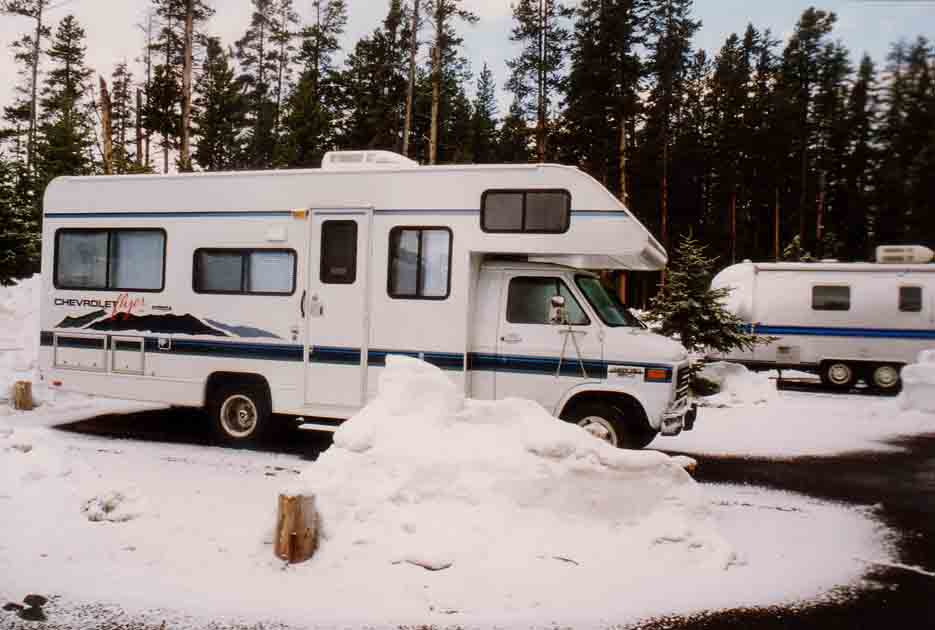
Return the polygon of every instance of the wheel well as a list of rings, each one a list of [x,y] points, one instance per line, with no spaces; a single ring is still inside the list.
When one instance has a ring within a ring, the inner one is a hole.
[[[579,393],[575,395],[566,402],[559,414],[561,416],[577,405],[592,402],[610,403],[619,406],[624,412],[637,413],[641,415],[645,422],[649,422],[643,407],[637,399],[627,394],[618,392],[602,391],[589,391]]]
[[[259,387],[265,392],[268,400],[270,399],[270,390],[268,382],[263,376],[252,373],[224,372],[213,372],[208,378],[206,382],[204,394],[204,404],[207,405],[219,388],[233,384]]]

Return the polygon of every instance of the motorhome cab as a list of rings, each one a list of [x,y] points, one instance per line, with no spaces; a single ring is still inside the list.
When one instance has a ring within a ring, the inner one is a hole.
[[[723,270],[711,283],[714,288],[731,287],[727,308],[751,325],[758,334],[776,337],[776,342],[756,347],[753,351],[736,352],[716,357],[741,362],[756,368],[791,368],[817,372],[826,385],[847,389],[861,379],[876,390],[891,391],[898,389],[900,368],[914,360],[920,350],[935,347],[935,265],[929,264],[934,253],[925,247],[878,247],[876,263],[742,263]]]
[[[574,168],[546,165],[421,167],[398,155],[381,152],[329,153],[322,169],[241,173],[55,179],[45,193],[43,253],[45,299],[42,305],[41,364],[43,378],[64,390],[208,409],[221,439],[231,443],[253,440],[269,428],[273,413],[314,420],[313,427],[331,431],[375,394],[378,376],[389,354],[414,355],[443,369],[474,398],[490,399],[517,396],[536,400],[559,417],[584,425],[620,446],[645,446],[657,433],[676,434],[694,422],[685,349],[674,342],[644,330],[587,269],[659,270],[666,265],[666,252],[633,216],[594,179]]]

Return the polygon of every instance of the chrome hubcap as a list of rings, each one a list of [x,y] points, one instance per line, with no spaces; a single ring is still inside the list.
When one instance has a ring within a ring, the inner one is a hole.
[[[613,427],[609,421],[604,418],[596,416],[590,416],[579,420],[578,425],[596,437],[614,446],[618,446],[618,439]]]
[[[873,375],[874,384],[881,388],[891,388],[895,386],[899,377],[898,372],[893,366],[881,366],[876,368]]]
[[[224,430],[231,436],[237,438],[243,438],[248,436],[256,430],[258,414],[256,407],[251,399],[246,396],[238,394],[228,397],[223,403],[220,414],[220,419]]]
[[[850,368],[844,364],[839,363],[831,366],[828,371],[829,380],[836,385],[843,385],[850,382],[852,373]]]

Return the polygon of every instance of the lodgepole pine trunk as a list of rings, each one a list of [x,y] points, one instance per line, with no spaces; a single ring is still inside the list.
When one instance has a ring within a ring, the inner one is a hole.
[[[319,532],[318,515],[314,502],[314,496],[280,494],[278,498],[278,507],[274,546],[274,553],[278,558],[291,564],[302,562],[309,559],[317,549]]]

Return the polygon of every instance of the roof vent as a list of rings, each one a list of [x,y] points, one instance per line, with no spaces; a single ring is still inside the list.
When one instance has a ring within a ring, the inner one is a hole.
[[[884,264],[921,264],[930,263],[935,256],[935,252],[928,248],[923,246],[880,246],[876,248],[876,262]]]
[[[408,168],[417,167],[418,163],[397,153],[386,151],[333,151],[325,153],[322,164],[322,170],[353,170],[376,169],[391,167]]]

